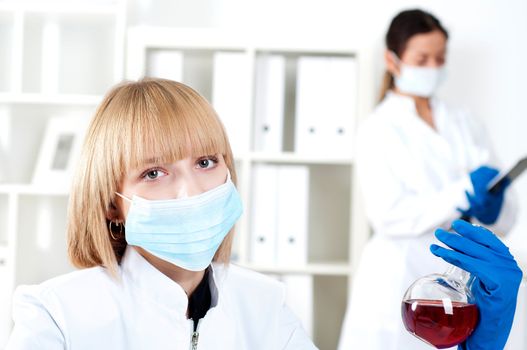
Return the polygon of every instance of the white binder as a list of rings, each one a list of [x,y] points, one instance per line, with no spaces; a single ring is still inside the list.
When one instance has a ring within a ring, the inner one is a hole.
[[[324,144],[327,150],[336,155],[348,156],[351,157],[352,153],[354,129],[356,117],[357,79],[357,69],[355,59],[350,57],[332,57],[330,63],[330,68],[328,71],[328,83],[331,88],[329,91],[328,112],[326,123],[328,135],[327,140]]]
[[[276,236],[277,214],[277,184],[278,170],[276,165],[259,164],[255,164],[253,168],[253,184],[252,188],[253,192],[251,207],[251,217],[250,228],[251,236],[250,240],[251,248],[251,261],[256,264],[271,265],[275,263],[276,257]]]
[[[278,152],[282,151],[285,89],[285,57],[282,55],[261,55],[256,58],[255,93],[255,120],[253,128],[254,140],[254,151]]]
[[[320,153],[323,139],[321,126],[327,117],[328,111],[327,99],[325,89],[329,88],[326,84],[327,78],[326,74],[329,66],[329,59],[326,57],[308,56],[303,56],[298,58],[297,69],[296,104],[295,137],[295,153],[312,154]]]
[[[183,52],[176,50],[153,50],[149,52],[148,57],[147,76],[163,78],[181,82],[183,81],[183,67],[184,61]]]
[[[303,327],[311,339],[313,336],[313,277],[308,275],[284,275],[281,279],[286,287],[286,304],[300,320]]]
[[[245,53],[235,52],[215,52],[213,60],[213,73],[212,104],[223,123],[226,129],[235,157],[248,152],[250,136],[249,129],[249,120],[251,112],[250,107],[250,76],[249,63]]]
[[[309,191],[309,167],[302,165],[287,165],[279,167],[278,174],[278,201],[277,206],[278,212],[277,235],[277,262],[280,266],[303,265],[307,263],[308,251],[307,241],[308,229]]]
[[[351,155],[353,140],[353,130],[356,106],[356,65],[354,57],[305,56],[299,58],[297,70],[296,122],[295,133],[295,151],[299,153],[305,153],[313,155]]]

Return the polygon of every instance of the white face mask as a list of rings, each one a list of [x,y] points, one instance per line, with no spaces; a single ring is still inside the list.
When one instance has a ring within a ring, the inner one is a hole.
[[[147,200],[135,195],[130,199],[119,193],[115,193],[131,203],[126,219],[126,240],[128,244],[141,247],[157,257],[190,271],[202,271],[210,264],[217,250],[225,237],[242,214],[242,204],[238,193],[229,175],[225,183],[213,189],[196,196],[167,200]]]
[[[429,67],[420,67],[407,65],[401,62],[399,58],[394,54],[392,52],[392,55],[399,65],[400,69],[400,75],[395,78],[395,85],[400,92],[421,97],[429,97],[433,95],[439,86],[444,80],[446,76],[446,71],[443,65],[437,68]]]

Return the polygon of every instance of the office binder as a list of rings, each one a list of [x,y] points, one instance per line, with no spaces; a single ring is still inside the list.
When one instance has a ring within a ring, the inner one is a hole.
[[[308,249],[307,243],[308,227],[309,195],[309,167],[302,165],[285,165],[278,168],[278,177],[277,206],[278,212],[277,235],[277,262],[279,266],[303,265],[307,263]]]
[[[295,151],[302,154],[319,155],[351,155],[353,142],[353,127],[355,123],[357,86],[355,58],[351,57],[303,56],[298,59],[297,72],[296,116],[295,137]]]
[[[325,89],[329,88],[326,84],[327,78],[326,76],[329,65],[328,57],[308,56],[302,56],[298,58],[297,67],[296,104],[295,129],[295,152],[303,154],[316,154],[320,153],[324,138],[322,134],[321,126],[328,113],[328,109],[326,93]]]
[[[285,57],[282,55],[265,55],[257,56],[255,64],[256,71],[255,80],[255,119],[253,127],[254,143],[254,151],[277,152],[282,151],[283,126],[284,118],[285,80]]]
[[[336,155],[347,156],[351,157],[354,139],[353,136],[355,132],[354,128],[355,124],[357,103],[356,104],[357,88],[357,70],[355,58],[350,57],[332,57],[330,60],[330,68],[328,71],[328,83],[331,87],[328,98],[328,109],[329,111],[326,125],[328,134],[327,141],[322,144],[327,147],[327,151]]]
[[[225,127],[235,156],[239,156],[249,150],[250,133],[246,132],[249,130],[250,106],[250,84],[249,63],[245,53],[239,52],[215,52],[213,59],[212,104],[217,112]]]
[[[276,165],[259,164],[255,164],[253,168],[253,174],[252,178],[253,184],[252,188],[253,192],[251,207],[251,222],[250,220],[251,234],[250,243],[251,247],[250,251],[251,261],[256,264],[267,265],[275,264],[276,258],[277,201],[277,190],[278,170]]]

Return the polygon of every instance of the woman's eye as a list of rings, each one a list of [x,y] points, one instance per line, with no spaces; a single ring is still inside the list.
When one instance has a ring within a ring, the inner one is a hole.
[[[150,170],[149,170],[144,173],[143,172],[142,178],[146,180],[154,180],[158,178],[166,175],[164,172],[158,169],[152,169]]]
[[[146,175],[146,177],[150,179],[154,179],[158,177],[159,173],[159,171],[157,170],[151,170],[153,171],[149,171]]]
[[[207,157],[209,158],[205,158],[198,160],[198,167],[202,169],[209,169],[214,167],[217,163],[217,159],[214,157]]]

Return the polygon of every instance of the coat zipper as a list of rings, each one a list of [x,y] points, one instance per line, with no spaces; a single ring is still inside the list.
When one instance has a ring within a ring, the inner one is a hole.
[[[199,339],[199,327],[202,320],[203,319],[199,319],[196,328],[196,330],[194,330],[194,325],[193,320],[190,320],[191,324],[191,336],[190,349],[193,350],[197,350],[198,343]]]

